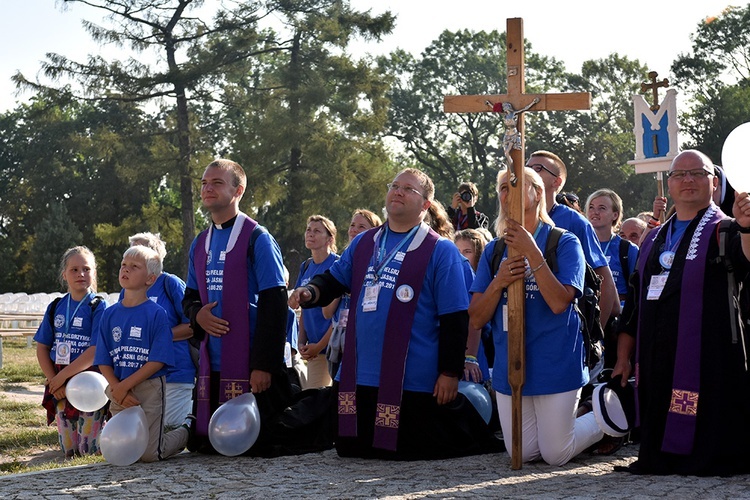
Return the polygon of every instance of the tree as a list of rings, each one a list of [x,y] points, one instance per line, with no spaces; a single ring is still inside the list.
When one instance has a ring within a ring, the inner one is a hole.
[[[676,85],[686,90],[689,96],[688,109],[681,114],[681,129],[688,137],[683,147],[700,149],[716,162],[720,163],[722,146],[730,132],[750,116],[750,4],[744,7],[727,7],[719,16],[705,19],[698,24],[695,32],[691,37],[693,43],[691,52],[679,56],[672,66],[672,71],[676,77]]]
[[[33,236],[29,238],[24,249],[30,255],[21,273],[25,276],[25,290],[30,291],[48,291],[56,288],[58,282],[58,263],[66,250],[74,246],[80,245],[82,235],[71,219],[63,203],[51,203],[43,219],[34,229]]]
[[[222,9],[216,13],[213,24],[208,24],[189,13],[203,4],[202,0],[64,0],[65,4],[78,2],[98,9],[107,15],[112,27],[102,27],[88,21],[83,24],[94,40],[103,44],[127,45],[134,55],[125,61],[107,61],[99,56],[90,56],[87,62],[79,63],[57,54],[48,54],[48,61],[43,64],[43,73],[54,81],[67,76],[82,85],[82,96],[89,99],[142,102],[166,98],[174,99],[173,117],[173,135],[176,146],[171,168],[160,173],[175,173],[179,178],[182,221],[182,245],[187,250],[195,234],[193,172],[189,94],[203,80],[215,74],[221,69],[253,55],[255,50],[275,50],[264,45],[256,29],[259,18],[266,15],[261,2],[234,2],[234,10]],[[211,58],[189,59],[184,56],[212,36],[224,32],[233,32],[232,46],[214,45]],[[18,85],[40,88],[39,84],[29,82],[20,73],[14,76]],[[151,65],[143,61],[155,56],[155,62]]]
[[[527,138],[527,150],[546,149],[557,153],[566,163],[569,177],[563,190],[575,192],[581,199],[582,209],[588,195],[598,189],[605,187],[612,189],[622,197],[627,216],[651,208],[657,190],[652,174],[635,175],[633,167],[626,163],[634,158],[635,144],[633,133],[633,106],[631,96],[639,91],[640,82],[646,78],[647,68],[638,61],[614,53],[603,59],[584,61],[580,75],[569,74],[562,91],[587,91],[592,93],[592,106],[589,112],[556,112],[532,113],[528,115]]]
[[[420,59],[398,50],[380,61],[384,68],[395,75],[395,82],[388,94],[392,102],[389,117],[389,134],[401,142],[409,160],[418,162],[433,178],[437,186],[437,192],[444,202],[448,202],[460,181],[470,180],[476,183],[480,189],[479,210],[489,213],[496,213],[495,177],[502,165],[502,122],[497,115],[490,113],[446,114],[442,111],[443,96],[450,94],[500,94],[506,91],[506,50],[505,35],[498,32],[474,32],[467,30],[452,32],[446,30],[424,50]],[[527,43],[527,61],[526,68],[527,92],[544,91],[562,83],[563,67],[561,62],[534,54]]]
[[[280,243],[293,279],[299,263],[308,255],[303,244],[304,226],[309,215],[319,212],[335,221],[348,223],[353,209],[362,206],[376,210],[381,207],[391,166],[387,151],[379,139],[386,119],[388,78],[368,60],[355,60],[345,52],[352,37],[377,38],[393,29],[393,17],[388,13],[374,17],[351,9],[347,2],[335,0],[278,1],[278,10],[285,25],[279,35],[279,51],[267,52],[226,70],[219,99],[220,109],[205,107],[205,129],[216,135],[211,142],[223,145],[221,152],[242,164],[248,173],[248,188],[241,207],[268,226]],[[205,47],[208,51],[213,44],[232,44],[231,34],[222,34]]]

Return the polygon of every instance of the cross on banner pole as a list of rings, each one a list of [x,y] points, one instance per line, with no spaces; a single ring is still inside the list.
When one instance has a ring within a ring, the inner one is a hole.
[[[650,79],[650,83],[641,82],[641,93],[646,93],[650,90],[652,93],[653,103],[650,107],[651,111],[656,112],[660,110],[658,91],[659,87],[667,88],[669,85],[668,79],[664,78],[661,82],[657,82],[658,73],[654,71],[650,71],[648,74],[648,78]],[[660,170],[656,175],[657,183],[657,193],[659,197],[664,197],[664,187],[663,174]],[[659,153],[658,149],[657,136],[652,136],[653,142],[653,150],[655,154]],[[665,214],[661,213],[659,218],[662,223],[665,221]]]
[[[509,217],[524,225],[524,168],[525,164],[524,149],[524,123],[523,112],[528,111],[577,110],[591,108],[591,95],[587,93],[545,94],[525,94],[525,62],[523,24],[522,18],[508,18],[506,36],[507,52],[507,94],[484,96],[479,95],[444,96],[444,111],[448,113],[502,111],[506,130],[502,141],[510,173],[510,182],[508,199]],[[525,287],[524,280],[517,280],[508,289],[508,377],[512,392],[512,469],[517,470],[522,468],[522,388],[525,382],[525,342],[524,321]],[[515,250],[508,248],[509,256],[517,255]]]

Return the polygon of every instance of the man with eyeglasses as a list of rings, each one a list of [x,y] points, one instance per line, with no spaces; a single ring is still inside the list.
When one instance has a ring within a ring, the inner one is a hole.
[[[643,240],[636,270],[632,277],[618,340],[618,359],[613,375],[621,374],[623,382],[635,372],[641,433],[638,460],[623,470],[639,474],[727,475],[750,472],[750,409],[747,346],[736,301],[738,294],[737,286],[750,272],[750,202],[747,193],[737,193],[732,210],[736,219],[722,224],[727,218],[711,199],[719,183],[711,160],[699,151],[687,150],[675,157],[668,173],[668,192],[674,202],[675,214],[659,227],[652,230]],[[630,365],[633,352],[635,356],[635,369]]]
[[[382,226],[359,234],[329,270],[312,278],[306,287],[299,287],[290,296],[289,305],[307,307],[324,306],[347,291],[352,295],[342,364],[334,386],[337,411],[338,435],[334,443],[340,456],[409,460],[442,458],[500,451],[504,449],[482,418],[458,389],[458,381],[463,372],[468,329],[468,297],[464,280],[464,259],[451,241],[440,237],[423,221],[426,214],[438,216],[434,209],[434,184],[427,174],[415,169],[407,169],[400,172],[388,186],[385,203],[388,221]]]
[[[582,245],[586,261],[602,280],[601,289],[600,305],[601,315],[600,320],[603,330],[610,316],[616,317],[620,312],[619,298],[610,269],[592,225],[582,214],[566,205],[557,203],[556,194],[562,191],[567,178],[567,169],[564,163],[556,154],[543,150],[538,150],[531,154],[526,165],[540,175],[544,184],[546,200],[549,214],[556,226],[568,230],[577,236]]]

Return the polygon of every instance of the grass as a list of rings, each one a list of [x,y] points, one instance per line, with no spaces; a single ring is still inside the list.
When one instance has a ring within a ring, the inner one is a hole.
[[[59,449],[57,429],[54,425],[46,426],[46,412],[39,403],[27,403],[14,401],[0,395],[0,456],[11,458],[0,463],[0,475],[4,475],[95,463],[103,461],[102,456],[91,456],[81,457],[71,460],[62,461],[62,453]],[[35,348],[28,348],[25,339],[5,338],[3,342],[3,367],[0,371],[0,392],[19,387],[21,383],[41,384],[45,381],[37,361]],[[29,466],[27,457],[48,450],[56,450],[60,453],[46,461]]]

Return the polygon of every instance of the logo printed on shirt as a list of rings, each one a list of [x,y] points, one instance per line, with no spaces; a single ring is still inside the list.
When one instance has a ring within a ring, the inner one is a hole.
[[[154,296],[149,296],[148,299],[155,303],[157,303],[157,301],[158,297]]]
[[[405,257],[406,253],[401,251],[400,251],[396,253],[393,260],[398,262],[402,262]]]
[[[212,250],[209,250],[207,256],[207,266],[211,264],[212,260]]]
[[[133,338],[141,338],[141,327],[133,326],[132,326],[130,330],[130,337]]]
[[[121,327],[117,326],[112,329],[112,336],[114,341],[119,343],[121,340],[122,336],[122,332]]]
[[[61,328],[63,327],[65,323],[65,319],[64,315],[60,314],[59,314],[55,316],[54,321],[54,326],[57,328]]]
[[[76,317],[74,318],[73,319],[72,326],[74,327],[78,327],[78,328],[82,327],[83,319],[82,317]]]
[[[219,260],[219,262],[224,262],[225,260],[226,255],[226,251],[222,250],[220,253]]]

